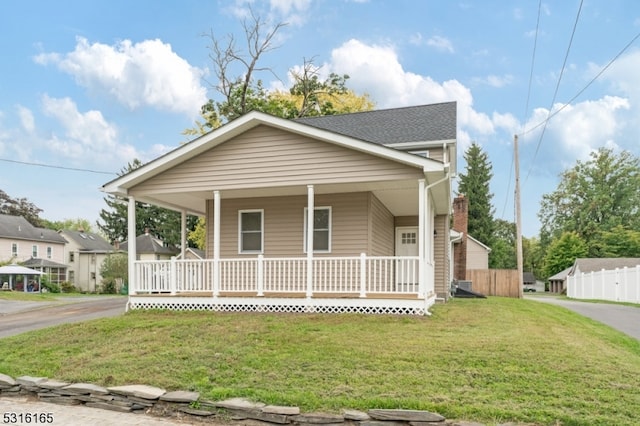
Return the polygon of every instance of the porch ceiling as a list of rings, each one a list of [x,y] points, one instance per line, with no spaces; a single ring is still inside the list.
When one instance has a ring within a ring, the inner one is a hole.
[[[313,185],[315,194],[324,194],[358,192],[372,192],[389,210],[395,216],[409,216],[418,214],[418,180],[411,180],[334,184]],[[213,198],[213,189],[209,191],[146,193],[137,195],[137,200],[180,211],[184,209],[191,214],[204,215],[206,210],[206,201]],[[289,186],[230,190],[220,191],[221,199],[272,197],[300,195],[307,195],[307,185]],[[437,214],[447,214],[449,210],[450,198],[450,183],[446,181],[433,186],[430,191],[435,209]],[[434,177],[429,181],[436,182],[438,178]]]

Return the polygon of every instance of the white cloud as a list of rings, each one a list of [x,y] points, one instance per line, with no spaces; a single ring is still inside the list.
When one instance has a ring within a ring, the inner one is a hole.
[[[428,39],[426,43],[428,46],[433,47],[437,50],[450,53],[454,53],[453,43],[449,39],[439,36],[433,36]]]
[[[329,70],[341,74],[349,74],[349,87],[359,93],[368,93],[376,102],[378,108],[386,108],[453,101],[458,102],[458,124],[460,129],[471,134],[492,134],[495,130],[494,125],[487,115],[473,110],[473,98],[469,89],[456,80],[450,80],[440,83],[427,76],[420,75],[404,70],[393,47],[391,46],[368,45],[358,40],[352,39],[332,51],[331,63],[326,65]],[[459,133],[459,140],[465,134]]]
[[[100,43],[91,44],[84,38],[78,38],[74,51],[62,55],[57,53],[44,53],[35,57],[34,61],[42,65],[55,64],[61,70],[74,76],[78,84],[92,90],[110,95],[131,109],[147,106],[193,116],[197,115],[200,107],[207,101],[206,88],[201,85],[200,80],[205,72],[192,66],[173,51],[171,45],[158,40],[147,40],[135,44],[128,40],[122,41],[113,46]]]
[[[23,129],[29,133],[33,133],[35,130],[35,120],[32,111],[22,106],[18,105],[17,107],[21,125]]]
[[[629,109],[630,105],[627,99],[613,96],[605,96],[598,100],[581,102],[574,105],[567,106],[553,116],[547,124],[544,137],[542,141],[550,155],[548,157],[551,161],[562,158],[565,153],[568,157],[582,160],[587,159],[591,152],[603,146],[619,146],[617,140],[624,137],[620,132],[623,125],[621,118],[622,112]],[[536,108],[526,127],[528,129],[535,129],[531,136],[531,140],[539,141],[540,134],[543,128],[540,124],[547,120],[548,110],[543,108]],[[555,112],[564,105],[558,104],[553,107]]]
[[[60,136],[53,134],[45,143],[46,148],[54,153],[75,162],[82,161],[89,163],[112,164],[115,160],[119,165],[138,156],[134,147],[119,143],[117,128],[105,120],[101,112],[93,110],[82,113],[77,109],[77,105],[69,98],[54,98],[44,95],[42,101],[44,115],[57,119],[64,131],[64,135]]]

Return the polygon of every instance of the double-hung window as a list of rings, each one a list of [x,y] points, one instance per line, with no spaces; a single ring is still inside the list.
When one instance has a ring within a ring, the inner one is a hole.
[[[11,248],[11,253],[12,257],[16,257],[18,254],[18,244],[16,243],[12,243]]]
[[[32,256],[33,258],[37,258],[38,256],[38,247],[37,245],[33,245],[32,248]]]
[[[331,207],[315,207],[314,211],[313,248],[314,252],[322,253],[323,252],[327,253],[331,252]],[[304,252],[306,252],[307,244],[307,216],[308,209],[304,208]]]
[[[239,253],[263,253],[264,233],[264,210],[239,210]]]

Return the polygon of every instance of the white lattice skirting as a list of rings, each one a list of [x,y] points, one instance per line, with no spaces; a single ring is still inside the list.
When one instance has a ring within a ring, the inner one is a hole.
[[[434,301],[414,300],[366,299],[301,299],[279,298],[244,298],[228,297],[215,299],[202,297],[179,297],[171,296],[163,297],[157,296],[151,297],[131,296],[126,309],[158,309],[192,311],[241,312],[296,313],[324,313],[331,314],[348,313],[371,314],[410,315],[423,315],[428,314],[428,309]]]

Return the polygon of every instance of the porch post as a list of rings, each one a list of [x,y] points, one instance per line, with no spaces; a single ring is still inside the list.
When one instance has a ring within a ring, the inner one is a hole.
[[[187,236],[186,234],[187,222],[187,214],[186,210],[183,209],[181,212],[181,256],[182,260],[185,260],[186,258]]]
[[[307,253],[307,264],[306,285],[307,289],[306,294],[307,298],[311,298],[313,293],[313,259],[314,237],[314,185],[307,185],[307,226],[307,243],[306,247]]]
[[[427,236],[426,231],[425,192],[425,179],[419,179],[418,182],[418,252],[419,259],[418,266],[418,273],[419,295],[426,298],[425,287],[425,249]]]
[[[136,204],[135,197],[129,195],[128,200],[128,242],[127,246],[128,254],[128,295],[135,295],[135,288],[137,285],[137,278],[135,274],[135,263],[137,258],[136,235]]]
[[[220,275],[219,270],[220,248],[220,192],[217,190],[213,192],[214,197],[213,228],[213,260],[214,258],[213,267],[213,297],[216,298],[219,294],[220,285],[219,280]]]

